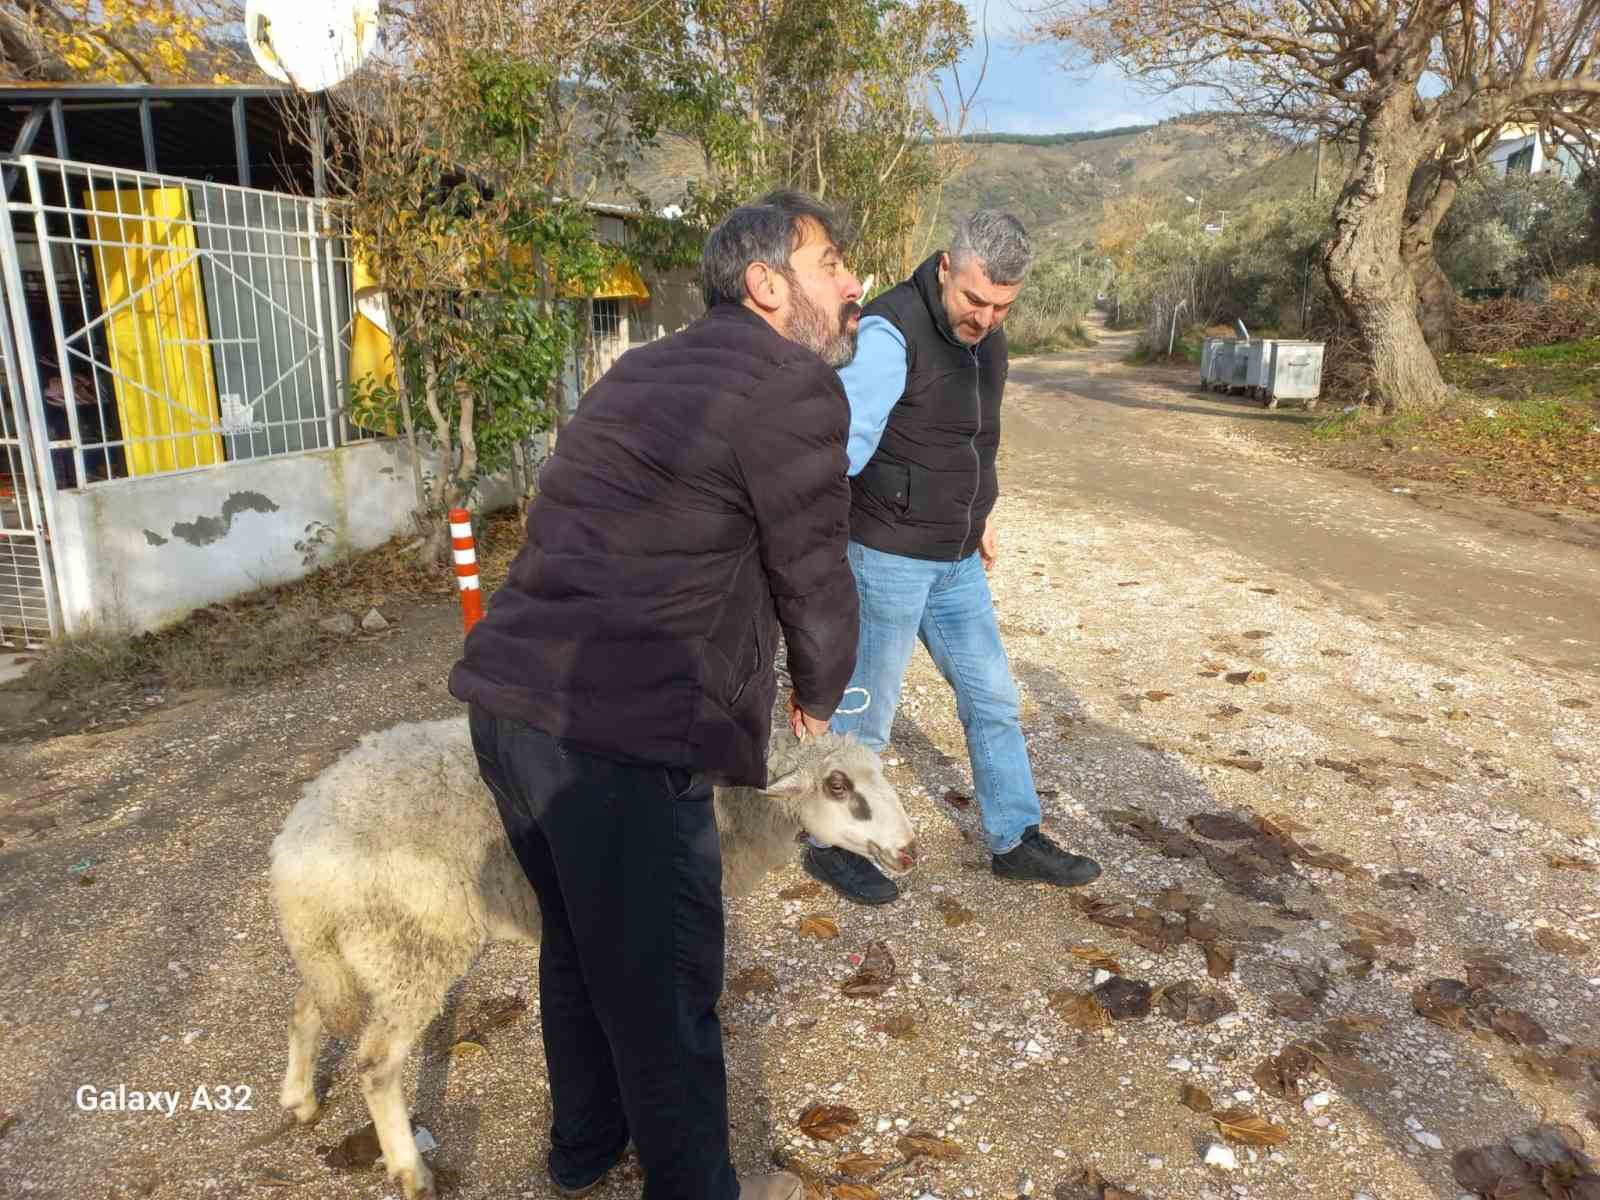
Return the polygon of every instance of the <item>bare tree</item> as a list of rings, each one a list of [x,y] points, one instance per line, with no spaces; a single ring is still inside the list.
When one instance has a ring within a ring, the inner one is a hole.
[[[1040,32],[1162,86],[1213,88],[1241,113],[1303,129],[1347,131],[1355,146],[1345,182],[1334,207],[1334,232],[1321,258],[1324,273],[1372,358],[1375,395],[1385,409],[1435,407],[1447,393],[1418,318],[1419,295],[1413,268],[1431,254],[1432,234],[1463,176],[1467,153],[1489,132],[1510,121],[1580,131],[1600,124],[1600,0],[1144,0],[1061,0],[1041,17]]]

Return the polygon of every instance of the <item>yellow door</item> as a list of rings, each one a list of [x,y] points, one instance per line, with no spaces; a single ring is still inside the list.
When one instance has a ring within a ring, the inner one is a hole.
[[[96,272],[104,311],[114,313],[106,322],[106,334],[129,473],[136,476],[210,465],[223,460],[217,392],[197,247],[184,187],[89,192],[86,198],[96,250]]]

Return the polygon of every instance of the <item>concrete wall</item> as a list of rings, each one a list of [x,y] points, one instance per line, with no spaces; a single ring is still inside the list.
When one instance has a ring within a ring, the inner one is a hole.
[[[316,521],[328,527],[327,552],[360,552],[411,529],[414,497],[410,460],[403,440],[382,440],[165,476],[135,478],[57,494],[53,547],[67,633],[96,626],[154,629],[179,619],[197,607],[302,577],[307,571],[295,543],[307,537],[307,526]]]
[[[646,275],[646,283],[652,295],[649,300],[635,306],[634,314],[629,323],[629,340],[633,345],[645,342],[676,332],[700,317],[704,312],[697,271],[685,268],[663,274],[653,273]]]

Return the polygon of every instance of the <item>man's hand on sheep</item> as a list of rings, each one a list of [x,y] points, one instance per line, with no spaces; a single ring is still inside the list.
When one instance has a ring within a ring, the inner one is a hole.
[[[819,737],[827,733],[829,728],[829,721],[819,720],[806,713],[799,706],[791,690],[788,705],[789,725],[796,738],[802,738],[806,736]]]

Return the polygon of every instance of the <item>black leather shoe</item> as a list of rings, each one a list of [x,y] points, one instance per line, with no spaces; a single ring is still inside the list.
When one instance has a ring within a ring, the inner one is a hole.
[[[859,904],[875,906],[891,902],[899,897],[899,890],[895,883],[876,868],[868,859],[837,847],[820,848],[808,845],[803,861],[804,868],[809,875],[833,889],[846,899]]]
[[[567,1183],[558,1178],[553,1168],[547,1163],[547,1176],[552,1186],[559,1195],[574,1200],[588,1195],[605,1182],[614,1168],[625,1158],[633,1143],[631,1138],[615,1162],[606,1167],[586,1183],[572,1184]]]
[[[992,860],[992,871],[995,876],[1012,880],[1042,882],[1058,886],[1073,887],[1089,884],[1101,875],[1101,867],[1092,859],[1072,854],[1057,846],[1040,832],[1038,826],[1029,826],[1017,847],[1002,855],[995,855]]]

